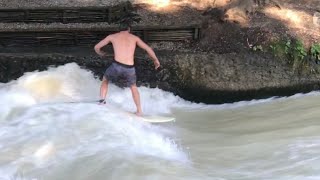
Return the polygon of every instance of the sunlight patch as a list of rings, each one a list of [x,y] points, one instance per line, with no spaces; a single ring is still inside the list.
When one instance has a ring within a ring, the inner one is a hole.
[[[221,7],[226,5],[231,1],[229,0],[136,0],[135,3],[138,4],[146,4],[150,10],[159,12],[161,11],[170,12],[179,10],[182,6],[188,6],[196,9],[203,10],[207,8],[217,7]]]
[[[317,26],[318,19],[319,17],[316,15],[314,16],[307,13],[306,12],[293,9],[289,9],[287,8],[279,9],[274,7],[264,8],[264,13],[268,16],[272,18],[276,19],[282,22],[288,27],[291,32],[296,33],[302,32],[314,36],[320,36],[320,33]],[[303,39],[303,35],[300,36],[302,37],[299,37]]]
[[[319,12],[315,12],[317,13],[314,13],[313,19],[313,23],[316,27],[320,27],[320,13]]]

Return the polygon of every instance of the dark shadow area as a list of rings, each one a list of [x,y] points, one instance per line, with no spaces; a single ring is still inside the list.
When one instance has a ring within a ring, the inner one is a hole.
[[[312,91],[316,91],[320,89],[320,82],[313,82],[315,83],[294,85],[285,87],[280,87],[264,88],[255,90],[235,91],[224,90],[224,91],[211,90],[199,89],[184,89],[176,93],[176,94],[185,99],[191,101],[196,102],[200,102],[208,104],[217,104],[230,103],[242,101],[248,101],[252,100],[265,99],[273,97],[285,97],[294,95],[298,93],[308,93]]]

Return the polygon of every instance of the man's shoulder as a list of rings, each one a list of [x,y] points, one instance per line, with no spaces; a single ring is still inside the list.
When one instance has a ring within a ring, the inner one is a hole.
[[[136,35],[133,35],[132,33],[132,39],[134,39],[135,43],[140,43],[142,41],[140,37]]]
[[[110,34],[108,35],[107,35],[105,39],[109,39],[110,40],[114,39],[114,34]]]
[[[131,37],[135,39],[141,39],[139,37],[131,33],[130,32]]]
[[[107,35],[110,37],[112,37],[116,36],[120,33],[119,32],[111,34]]]

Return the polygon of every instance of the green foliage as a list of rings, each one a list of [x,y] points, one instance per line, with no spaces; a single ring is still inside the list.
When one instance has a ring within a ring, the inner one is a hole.
[[[270,48],[273,54],[277,57],[282,60],[286,60],[291,48],[291,40],[285,40],[287,41],[281,40],[277,40],[279,41],[276,41],[272,43],[271,42]]]
[[[263,47],[260,45],[256,45],[258,46],[253,46],[252,50],[255,51],[263,51]]]
[[[301,41],[299,40],[293,40],[287,39],[285,40],[279,40],[275,42],[273,42],[270,46],[270,48],[274,55],[280,59],[285,61],[292,65],[292,67],[295,72],[299,72],[305,70],[310,70],[311,73],[315,70],[309,68],[311,67],[310,62],[308,58],[308,52]],[[319,45],[319,49],[314,48],[318,50],[313,50],[316,52],[320,52],[320,47]]]
[[[318,44],[313,44],[311,47],[310,54],[311,52],[311,58],[316,61],[320,61],[320,43],[316,43]]]
[[[299,70],[302,68],[306,69],[309,65],[308,61],[306,57],[307,56],[307,52],[303,44],[300,40],[294,42],[293,46],[291,46],[291,50],[290,48],[291,53],[289,53],[290,60],[291,60],[293,65],[293,69],[294,71]]]
[[[291,40],[287,40],[287,42],[285,44],[285,54],[288,55],[289,55],[291,48]]]
[[[299,39],[298,42],[297,40],[294,48],[294,51],[296,55],[299,60],[303,60],[307,55],[307,52],[303,44]]]

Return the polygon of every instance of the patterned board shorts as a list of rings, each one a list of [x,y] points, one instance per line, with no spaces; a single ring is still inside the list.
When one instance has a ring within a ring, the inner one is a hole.
[[[127,87],[129,87],[135,84],[136,82],[136,76],[135,67],[117,62],[118,61],[113,61],[113,63],[109,66],[105,72],[104,76],[108,81],[115,82],[122,84]]]

